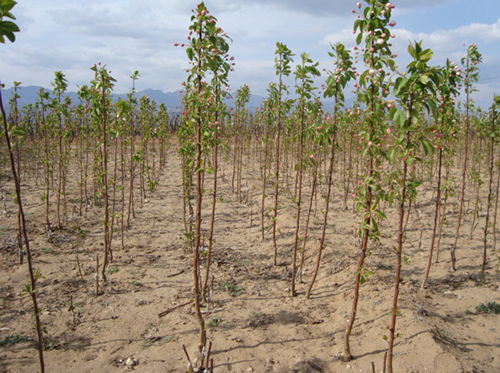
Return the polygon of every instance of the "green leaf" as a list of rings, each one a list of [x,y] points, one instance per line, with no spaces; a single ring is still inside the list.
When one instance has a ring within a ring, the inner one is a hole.
[[[399,96],[406,86],[408,80],[401,77],[398,77],[396,80],[394,88],[394,94],[397,96]]]
[[[430,60],[431,59],[433,55],[433,51],[431,49],[427,49],[423,51],[420,56],[420,59],[426,62]]]
[[[359,44],[361,43],[363,35],[361,32],[360,35],[359,33],[356,39],[356,43]]]
[[[413,59],[417,59],[415,47],[411,43],[409,44],[407,49],[409,54]]]
[[[26,133],[26,130],[22,127],[14,127],[10,132],[11,136],[18,137],[24,137]]]
[[[433,150],[433,149],[432,145],[426,140],[424,138],[421,142],[422,146],[424,150],[425,155],[426,155],[430,154]]]
[[[0,3],[0,9],[3,14],[8,13],[17,3],[16,1],[12,0],[1,0]]]
[[[13,22],[9,21],[0,21],[0,32],[8,31],[13,32],[19,32],[20,30],[18,26]]]
[[[395,112],[393,119],[395,122],[399,127],[403,127],[406,121],[406,117],[404,111],[398,109]]]
[[[420,75],[420,80],[422,84],[426,85],[428,84],[430,80],[428,75],[422,75],[421,77]]]

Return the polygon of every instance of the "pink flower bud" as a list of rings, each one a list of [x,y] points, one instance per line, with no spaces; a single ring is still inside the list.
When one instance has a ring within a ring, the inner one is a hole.
[[[389,26],[393,27],[397,24],[396,21],[393,21],[389,23]]]
[[[356,4],[357,8],[361,8],[361,2],[357,2]]]

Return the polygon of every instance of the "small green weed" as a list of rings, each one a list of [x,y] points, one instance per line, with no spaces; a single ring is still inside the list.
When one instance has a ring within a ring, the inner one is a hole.
[[[9,335],[1,339],[0,340],[0,346],[4,346],[13,345],[19,343],[27,342],[30,341],[30,338],[26,336],[15,334],[17,335]]]
[[[210,328],[214,328],[218,326],[222,319],[215,317],[208,320],[207,325]]]
[[[480,304],[475,307],[477,313],[489,313],[500,314],[500,303],[494,302],[495,301],[491,302],[485,302]]]
[[[240,296],[244,289],[242,287],[235,284],[231,282],[221,282],[220,281],[219,286],[222,290],[226,291],[233,297]]]
[[[118,267],[114,266],[110,267],[106,272],[108,274],[113,274],[119,271]]]

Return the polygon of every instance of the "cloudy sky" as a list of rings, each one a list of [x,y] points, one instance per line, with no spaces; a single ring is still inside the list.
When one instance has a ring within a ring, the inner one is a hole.
[[[106,64],[118,82],[115,89],[119,93],[127,92],[131,86],[130,73],[139,69],[141,77],[137,83],[137,89],[151,88],[166,91],[177,91],[186,75],[187,59],[183,50],[172,45],[177,42],[185,42],[192,7],[197,4],[193,0],[19,0],[14,10],[21,30],[15,43],[0,46],[0,79],[9,87],[12,81],[20,81],[25,85],[39,85],[49,87],[55,70],[62,70],[67,76],[72,90],[92,79],[91,66],[98,61]],[[284,42],[297,56],[302,52],[307,52],[325,68],[331,64],[328,56],[329,44],[340,41],[351,47],[355,44],[351,28],[355,17],[351,12],[356,2],[350,0],[206,0],[206,5],[218,19],[220,26],[234,39],[230,50],[237,60],[230,80],[234,90],[246,82],[254,94],[265,95],[267,83],[274,80],[273,57],[276,41]],[[485,106],[490,103],[494,92],[500,93],[500,0],[393,0],[396,7],[392,18],[398,22],[394,32],[396,36],[393,49],[399,56],[398,64],[403,67],[406,62],[406,45],[413,40],[421,40],[435,51],[435,64],[441,64],[448,57],[459,62],[468,44],[476,42],[483,57],[477,101]]]

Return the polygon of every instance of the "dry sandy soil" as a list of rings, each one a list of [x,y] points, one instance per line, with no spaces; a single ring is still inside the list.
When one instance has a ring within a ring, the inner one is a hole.
[[[279,221],[280,266],[272,266],[272,234],[261,240],[258,214],[260,183],[257,170],[245,169],[244,186],[249,185],[248,203],[239,203],[230,190],[229,167],[226,162],[225,178],[221,183],[221,200],[217,210],[213,292],[207,320],[216,372],[371,372],[372,361],[380,373],[387,342],[382,338],[387,332],[392,295],[396,212],[388,209],[381,243],[373,246],[366,264],[374,273],[362,287],[358,317],[351,340],[355,359],[347,364],[339,360],[346,321],[351,308],[353,275],[357,258],[356,217],[352,210],[341,209],[340,185],[336,185],[325,254],[312,298],[305,299],[307,283],[299,285],[299,296],[290,298],[290,255],[293,241],[295,208],[289,198],[283,198]],[[94,296],[95,256],[102,251],[102,227],[99,208],[93,207],[85,217],[72,216],[63,229],[55,231],[49,242],[44,234],[42,188],[29,179],[23,183],[35,264],[45,277],[39,284],[39,296],[43,310],[42,319],[47,331],[46,367],[49,373],[84,372],[124,372],[127,358],[136,358],[135,372],[184,372],[187,364],[181,345],[193,352],[197,339],[197,325],[191,304],[178,308],[161,318],[157,314],[191,300],[191,255],[183,249],[180,171],[178,157],[173,149],[158,189],[148,197],[126,234],[126,249],[121,251],[118,238],[114,241],[115,259],[109,270],[109,283],[101,296]],[[428,290],[419,289],[430,240],[433,213],[432,190],[428,185],[419,196],[419,218],[415,213],[408,227],[405,246],[408,262],[404,265],[394,362],[395,372],[421,373],[500,372],[500,345],[498,315],[478,313],[474,307],[484,302],[500,301],[498,275],[490,264],[485,285],[479,283],[482,229],[478,226],[472,240],[468,237],[469,215],[458,250],[458,270],[450,274],[448,261],[454,223],[453,214],[442,243],[441,262],[434,266]],[[0,372],[36,372],[38,364],[30,299],[21,292],[28,279],[26,265],[18,265],[15,248],[16,208],[10,197],[4,196],[5,208],[0,220],[0,340],[6,342],[8,336],[28,337],[25,342],[3,344],[0,348]],[[309,281],[320,235],[321,209],[320,205],[312,223],[303,281]],[[77,249],[85,281],[80,279],[76,262]],[[75,226],[83,230],[83,237],[75,233]]]

